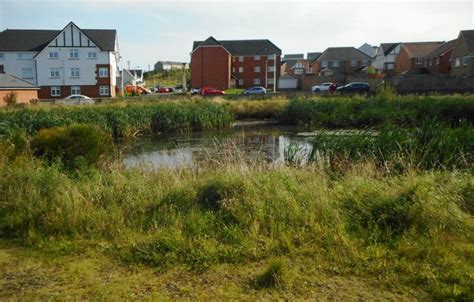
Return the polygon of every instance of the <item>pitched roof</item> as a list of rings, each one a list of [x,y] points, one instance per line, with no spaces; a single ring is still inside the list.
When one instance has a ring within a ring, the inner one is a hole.
[[[143,71],[140,69],[128,69],[127,71],[132,75],[136,76],[137,77],[141,77]]]
[[[316,60],[322,53],[323,52],[308,52],[307,55],[307,60],[312,61],[312,60]]]
[[[193,46],[193,51],[200,46],[209,46],[218,45],[222,46],[234,56],[257,55],[273,55],[271,54],[281,55],[281,49],[280,49],[268,39],[252,40],[220,40],[218,41],[211,36],[204,41],[194,41]]]
[[[449,50],[455,46],[457,39],[454,39],[444,43],[440,46],[432,51],[426,55],[426,58],[432,58],[437,57],[442,55]]]
[[[6,29],[0,33],[0,51],[30,51],[35,52],[40,51],[50,43],[52,39],[58,35],[63,30],[28,30]],[[116,30],[88,29],[80,29],[85,34],[101,49],[107,51],[113,51],[115,48]]]
[[[373,46],[367,43],[365,43],[359,47],[358,50],[359,50],[367,55],[372,58],[375,57],[375,56],[377,52],[377,47],[375,46]]]
[[[371,58],[364,53],[353,47],[331,47],[326,49],[316,61],[321,62],[319,61],[337,60],[341,61],[360,60],[367,60]]]
[[[300,59],[304,59],[304,54],[286,54],[284,55],[282,60],[291,60]]]
[[[154,64],[162,63],[160,64],[165,64],[176,65],[189,64],[185,62],[168,61],[158,61]]]
[[[398,42],[396,43],[384,43],[380,44],[380,48],[381,48],[385,56],[387,55],[395,48],[401,43]]]
[[[412,42],[408,43],[402,43],[402,46],[405,50],[411,59],[412,58],[416,58],[425,57],[426,55],[434,50],[443,44],[445,42]]]
[[[474,54],[474,30],[462,30],[460,33],[464,38],[465,41],[469,52],[470,54]]]
[[[28,82],[14,76],[7,74],[0,74],[0,90],[5,89],[38,89],[40,88]]]

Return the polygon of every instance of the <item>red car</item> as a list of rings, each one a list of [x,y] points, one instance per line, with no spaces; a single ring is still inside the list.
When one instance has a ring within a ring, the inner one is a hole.
[[[173,92],[173,88],[169,87],[166,87],[162,86],[163,87],[159,87],[157,90],[158,93],[168,93]]]
[[[207,87],[201,89],[200,94],[203,96],[219,95],[223,95],[226,93],[223,91],[218,89]]]

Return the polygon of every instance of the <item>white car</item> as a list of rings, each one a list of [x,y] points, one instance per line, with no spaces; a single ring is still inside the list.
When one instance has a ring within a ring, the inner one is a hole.
[[[55,103],[57,104],[66,105],[93,105],[95,102],[91,98],[84,95],[71,95],[61,100],[57,100]]]
[[[328,92],[330,87],[333,83],[329,82],[327,83],[323,83],[319,85],[313,86],[311,90],[313,92]]]

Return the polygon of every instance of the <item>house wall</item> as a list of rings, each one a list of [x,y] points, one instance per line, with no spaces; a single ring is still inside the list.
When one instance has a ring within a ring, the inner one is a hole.
[[[219,46],[213,47],[206,46],[204,47],[199,47],[191,54],[191,87],[201,88],[208,86],[223,90],[229,88],[231,83],[231,55],[223,47]]]
[[[394,71],[387,69],[387,64],[394,64],[396,61],[401,49],[401,45],[397,45],[389,54],[385,55],[381,47],[378,48],[377,54],[374,60],[373,65],[376,69],[383,71],[386,73],[394,73]]]
[[[17,93],[17,103],[29,104],[29,101],[33,99],[38,99],[38,90],[0,90],[0,107],[3,107],[7,105],[4,100],[4,97],[9,94],[13,92]]]
[[[268,79],[275,79],[275,73],[272,71],[268,71],[269,67],[274,67],[275,60],[271,59],[267,56],[260,56],[260,60],[255,60],[255,56],[243,56],[243,62],[239,62],[239,56],[232,56],[232,74],[237,78],[236,83],[237,88],[248,88],[256,85],[265,87],[273,90],[274,83],[269,83]],[[281,70],[281,64],[280,57],[278,54],[276,57],[276,68],[274,69],[276,73],[276,80],[280,77]],[[238,84],[238,79],[243,79],[244,83],[242,85]],[[259,79],[261,84],[254,84],[254,79]],[[260,72],[255,72],[254,69],[256,66],[260,67]],[[243,73],[239,72],[239,67],[243,67]]]
[[[398,73],[405,72],[403,71],[410,70],[412,67],[412,61],[410,58],[408,53],[405,48],[402,47],[398,56],[395,62],[395,72]]]
[[[453,49],[451,49],[446,52],[438,57],[439,59],[439,64],[437,64],[437,57],[431,58],[431,66],[427,61],[426,67],[430,73],[431,74],[450,74],[451,70],[451,62],[450,60]]]
[[[0,65],[3,65],[3,72],[10,74],[36,85],[37,85],[37,81],[36,64],[35,60],[32,58],[38,53],[36,52],[8,52],[2,51],[4,58],[0,60]],[[32,77],[23,78],[23,68],[32,68]],[[18,54],[29,55],[32,57],[31,59],[20,59]]]
[[[474,77],[474,56],[471,55],[468,62],[468,66],[463,64],[463,56],[470,56],[469,51],[464,38],[462,35],[460,35],[452,53],[451,60],[451,75],[456,76],[467,76]],[[459,67],[455,67],[455,57],[459,57],[461,61],[461,65]]]

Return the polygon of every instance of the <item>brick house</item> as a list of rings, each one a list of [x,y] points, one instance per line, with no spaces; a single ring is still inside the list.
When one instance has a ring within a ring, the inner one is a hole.
[[[40,87],[38,98],[63,98],[73,94],[82,94],[91,97],[110,97],[115,96],[115,91],[117,71],[117,64],[119,56],[116,30],[90,29],[81,29],[71,21],[63,30],[16,30],[8,29],[0,33],[0,70],[22,79]]]
[[[206,41],[195,41],[193,45],[193,50],[191,54],[191,87],[196,88],[208,86],[220,89],[227,89],[231,87],[244,88],[248,88],[254,86],[262,86],[270,89],[276,87],[276,80],[280,74],[280,65],[281,50],[269,40],[224,40],[218,41],[210,36]]]
[[[451,57],[451,75],[456,76],[463,76],[474,77],[474,30],[464,30],[460,32],[455,44]]]
[[[326,49],[317,59],[310,64],[310,66],[313,72],[320,76],[325,76],[340,75],[344,76],[357,74],[362,72],[362,70],[370,65],[372,61],[372,58],[354,47],[332,47]]]
[[[421,71],[424,67],[424,57],[442,45],[445,42],[413,42],[409,43],[401,43],[400,51],[395,61],[395,72],[398,74],[404,74],[410,72]]]
[[[444,43],[440,46],[425,56],[424,61],[424,68],[426,68],[430,74],[435,74],[433,75],[442,74],[450,74],[451,70],[451,57],[456,41],[456,39],[449,41]]]

